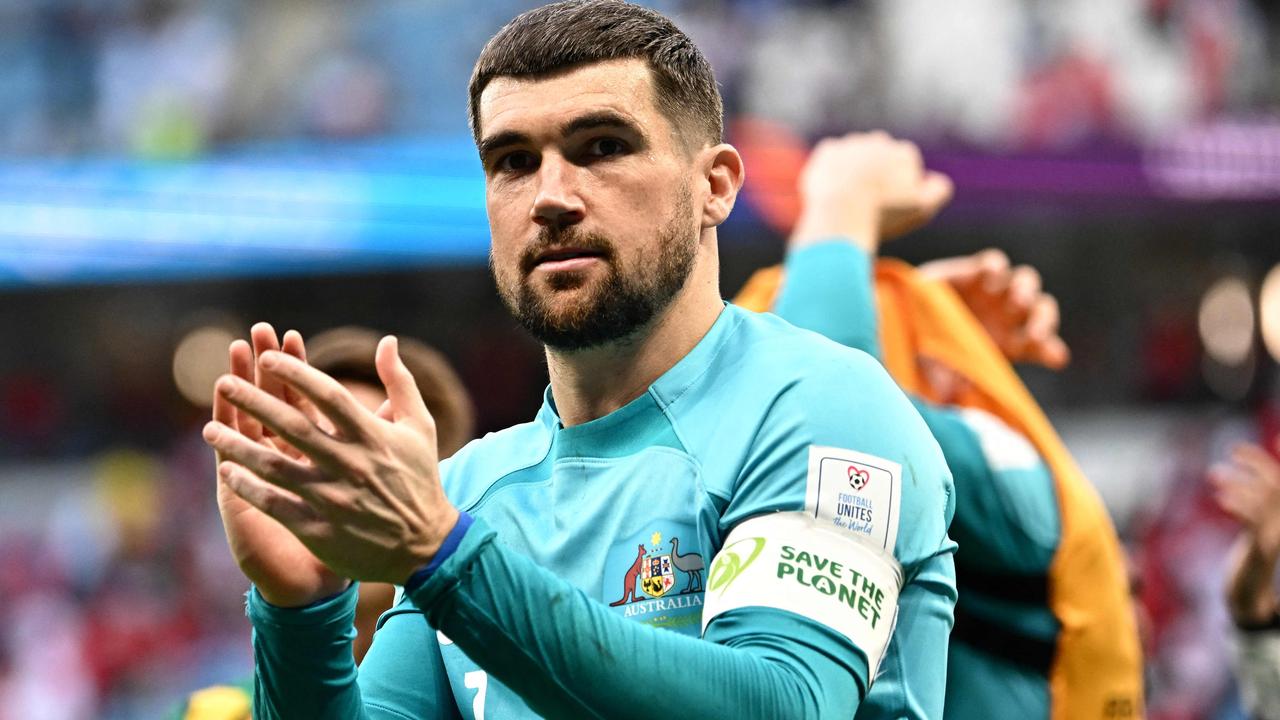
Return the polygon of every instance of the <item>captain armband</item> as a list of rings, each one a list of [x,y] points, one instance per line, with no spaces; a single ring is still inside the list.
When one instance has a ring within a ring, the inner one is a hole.
[[[844,635],[867,655],[869,677],[874,678],[895,626],[903,578],[900,565],[892,556],[865,540],[798,512],[783,512],[755,517],[736,525],[712,563],[705,590],[703,614],[703,633],[716,616],[741,607],[765,607],[793,612]]]

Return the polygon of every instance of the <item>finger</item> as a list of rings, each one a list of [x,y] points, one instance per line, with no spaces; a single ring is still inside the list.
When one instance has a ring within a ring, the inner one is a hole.
[[[1256,518],[1262,509],[1266,496],[1265,491],[1255,479],[1248,481],[1227,483],[1217,489],[1217,495],[1221,497],[1222,504],[1231,510],[1234,515],[1243,520]]]
[[[284,399],[305,414],[313,423],[320,425],[321,412],[306,398],[289,385],[284,384]],[[285,333],[281,345],[281,350],[305,363],[307,359],[305,344],[301,333],[295,330],[290,330]]]
[[[980,271],[980,267],[971,256],[964,256],[930,261],[919,265],[917,270],[930,279],[943,281],[957,287],[963,287],[977,278]]]
[[[232,342],[229,348],[230,369],[231,373],[250,382],[254,381],[253,351],[249,343],[242,339],[237,339]]]
[[[1042,294],[1037,297],[1027,313],[1022,329],[1029,343],[1036,345],[1044,343],[1057,336],[1060,322],[1060,313],[1057,301],[1052,295]]]
[[[977,263],[977,276],[975,280],[984,288],[993,284],[997,286],[1003,283],[1007,283],[1007,277],[1010,272],[1011,263],[1007,255],[999,249],[991,248],[978,252],[974,257]],[[1002,282],[997,282],[999,278],[1006,278]]]
[[[305,344],[302,334],[296,330],[290,329],[284,334],[281,345],[281,350],[286,353],[306,362],[307,358]]]
[[[1064,368],[1070,363],[1071,355],[1069,347],[1061,337],[1055,336],[1041,344],[1036,361],[1050,370],[1060,370]]]
[[[1046,294],[1040,296],[1031,309],[1024,326],[1025,348],[1026,359],[1034,361],[1047,361],[1046,365],[1054,367],[1050,362],[1065,361],[1068,357],[1058,357],[1065,354],[1066,346],[1058,334],[1060,317],[1058,304],[1054,297]]]
[[[919,148],[914,142],[907,140],[896,140],[895,144],[904,159],[903,167],[910,168],[919,172],[923,170],[923,159],[922,154]]]
[[[265,426],[311,458],[329,463],[334,463],[336,453],[335,440],[311,422],[299,411],[282,400],[235,376],[224,376],[217,381],[217,391],[238,408],[255,418]]]
[[[1252,516],[1250,510],[1248,501],[1242,498],[1241,494],[1220,490],[1213,494],[1214,501],[1222,510],[1240,522],[1248,524]]]
[[[931,219],[949,203],[954,194],[954,185],[949,177],[941,173],[928,170],[921,184],[920,189],[919,203]]]
[[[1252,472],[1235,463],[1229,462],[1218,462],[1211,466],[1208,473],[1209,482],[1213,489],[1216,501],[1224,507],[1240,508],[1246,506],[1254,494],[1252,490],[1255,483],[1255,477]]]
[[[1268,464],[1272,462],[1264,449],[1252,443],[1241,442],[1232,446],[1230,453],[1231,460],[1241,471],[1256,475],[1266,472]]]
[[[264,322],[259,322],[252,326],[250,332],[255,358],[261,358],[264,353],[281,349],[276,332],[271,324]],[[283,398],[283,388],[281,383],[275,378],[266,375],[255,365],[256,372],[255,379],[255,384],[270,394]]]
[[[999,262],[984,261],[980,279],[982,291],[989,295],[997,296],[1002,295],[1006,292],[1012,277],[1012,272],[1008,263],[1008,258],[1001,253],[1004,260],[1003,264]]]
[[[969,307],[978,313],[994,302],[991,293],[986,290],[987,285],[996,283],[998,276],[1009,273],[1009,259],[1003,252],[997,249],[988,249],[971,255],[936,260],[921,264],[918,269],[927,278],[948,283],[959,293]]]
[[[222,399],[218,393],[212,392],[212,420],[233,428],[237,427],[236,410],[234,406]],[[228,347],[228,372],[234,372],[236,364],[237,344],[243,341],[235,341]]]
[[[224,426],[235,428],[241,427],[238,417],[239,413],[238,409],[213,389],[212,394],[212,420]],[[243,341],[235,341],[228,347],[228,372],[233,372],[237,364],[238,344],[244,345]],[[215,462],[222,462],[221,457],[215,450]]]
[[[385,336],[379,343],[375,357],[375,366],[386,390],[391,412],[395,422],[407,423],[425,434],[435,435],[434,421],[427,409],[413,375],[404,364],[398,353],[398,339],[394,336]]]
[[[920,265],[918,269],[921,273],[932,279],[944,281],[959,289],[966,289],[977,281],[984,269],[977,255],[968,256],[946,258],[927,262]]]
[[[313,405],[289,386],[285,384],[282,389],[283,399],[289,404],[300,410],[313,424],[322,425],[320,420],[321,414]],[[281,339],[281,351],[298,358],[306,363],[306,351],[302,336],[298,331],[292,329],[287,331]],[[271,439],[271,444],[278,450],[295,459],[301,459],[305,455],[281,438],[275,437]]]
[[[314,470],[277,451],[252,441],[230,428],[217,422],[209,422],[204,428],[202,434],[205,441],[219,453],[220,457],[245,467],[261,478],[299,494],[303,494],[308,483],[317,478]]]
[[[253,350],[249,344],[243,340],[235,340],[230,346],[230,374],[240,378],[250,383],[254,382],[255,375]],[[257,420],[235,408],[234,413],[234,422],[225,424],[236,429],[250,439],[256,441],[262,440],[264,436],[262,426]],[[230,404],[215,391],[215,398],[219,398],[225,405]]]
[[[1030,307],[1027,317],[1025,326],[1027,335],[1032,339],[1038,342],[1043,342],[1057,335],[1060,325],[1060,307],[1057,300],[1053,295],[1045,293],[1038,293]]]
[[[1039,272],[1029,265],[1020,265],[1012,270],[1008,286],[1006,309],[1012,316],[1024,316],[1030,311],[1041,294],[1042,282]]]
[[[218,473],[219,479],[231,492],[262,512],[278,521],[296,535],[299,527],[314,518],[315,514],[303,499],[256,476],[246,468],[230,461],[219,464]]]
[[[1232,463],[1219,462],[1212,465],[1209,469],[1207,475],[1210,484],[1216,487],[1220,487],[1236,481],[1237,469]]]
[[[376,411],[375,416],[382,420],[389,422],[394,422],[394,416],[391,405],[390,400],[385,400]]]
[[[1250,443],[1242,443],[1234,448],[1232,455],[1233,460],[1269,483],[1280,482],[1280,464],[1265,450],[1261,447]]]
[[[265,373],[273,376],[282,383],[290,385],[313,404],[329,420],[344,439],[355,439],[366,437],[371,429],[371,415],[348,390],[332,377],[308,365],[295,357],[278,352],[269,352],[258,359],[258,364]]]

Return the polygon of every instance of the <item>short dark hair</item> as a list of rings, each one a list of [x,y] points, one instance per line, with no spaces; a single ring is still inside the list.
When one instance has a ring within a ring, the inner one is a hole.
[[[644,59],[653,77],[657,104],[681,137],[707,139],[713,144],[721,142],[723,134],[723,104],[711,66],[691,40],[672,21],[657,12],[620,0],[569,0],[539,7],[517,16],[496,33],[483,48],[474,68],[469,85],[469,117],[474,139],[480,140],[479,97],[495,77],[542,77],[590,63],[627,59]]]

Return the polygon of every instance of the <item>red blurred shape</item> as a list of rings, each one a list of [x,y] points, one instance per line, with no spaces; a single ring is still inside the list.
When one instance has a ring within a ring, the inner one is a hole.
[[[772,228],[784,234],[790,231],[798,219],[801,207],[797,184],[810,150],[805,140],[783,125],[765,120],[747,117],[731,122],[730,139],[744,157],[749,181],[742,190],[748,201]]]

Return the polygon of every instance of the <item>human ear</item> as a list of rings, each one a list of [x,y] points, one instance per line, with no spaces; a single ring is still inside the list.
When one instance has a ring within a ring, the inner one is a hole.
[[[736,199],[745,179],[745,165],[739,152],[731,145],[723,143],[703,150],[704,161],[702,165],[704,178],[707,183],[707,194],[704,200],[702,210],[702,227],[707,228],[716,227],[725,221],[734,207]]]

